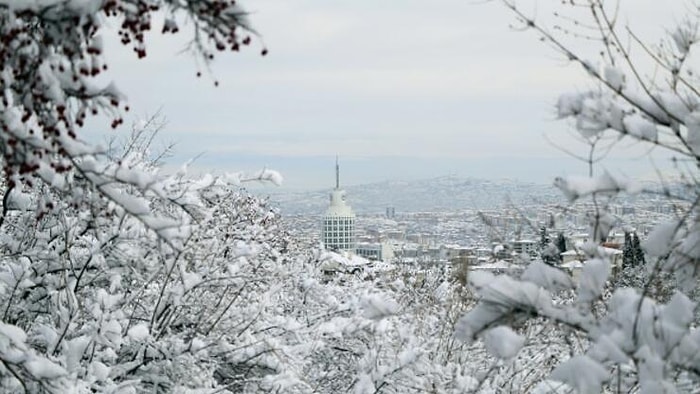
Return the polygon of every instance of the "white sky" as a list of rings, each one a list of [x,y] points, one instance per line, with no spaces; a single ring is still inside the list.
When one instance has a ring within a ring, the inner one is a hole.
[[[582,146],[574,143],[566,123],[555,120],[553,106],[559,93],[587,87],[586,79],[576,66],[568,64],[530,32],[520,33],[508,28],[515,18],[497,2],[479,4],[466,0],[419,1],[415,0],[358,0],[352,1],[292,0],[261,0],[240,2],[252,13],[251,20],[271,53],[261,58],[259,40],[240,54],[224,53],[215,60],[212,77],[196,78],[197,64],[188,54],[178,54],[186,42],[185,34],[165,37],[151,34],[148,57],[141,62],[114,39],[108,53],[111,75],[129,98],[133,116],[161,111],[168,121],[161,140],[177,142],[173,165],[202,153],[196,164],[202,169],[217,171],[252,170],[267,166],[282,171],[289,187],[320,187],[332,185],[334,155],[341,155],[345,183],[446,175],[506,177],[546,182],[563,172],[584,172],[586,168],[550,145],[542,135],[576,151]],[[657,0],[623,0],[623,12],[641,33],[652,38],[663,32],[658,16],[668,24],[682,16],[682,9]],[[638,175],[650,171],[647,159],[640,165],[628,159],[639,157],[639,149],[616,149],[614,155],[625,159],[608,163],[608,169]],[[540,1],[536,8],[531,1],[524,6],[541,17],[551,19],[550,1]],[[221,82],[218,88],[213,87],[213,78]]]

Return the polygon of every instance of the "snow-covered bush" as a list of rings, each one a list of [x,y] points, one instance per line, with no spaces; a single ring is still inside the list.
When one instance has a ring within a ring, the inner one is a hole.
[[[587,259],[576,282],[565,271],[533,261],[520,278],[472,272],[468,284],[478,295],[480,302],[459,320],[455,336],[467,342],[481,338],[494,356],[508,358],[530,338],[532,324],[549,324],[575,333],[583,339],[578,346],[558,354],[556,363],[546,366],[550,380],[537,387],[545,392],[559,392],[561,382],[580,393],[615,392],[674,392],[700,384],[700,360],[696,355],[700,345],[696,302],[690,298],[697,286],[700,263],[700,221],[697,167],[700,162],[700,84],[695,67],[700,9],[695,3],[688,17],[669,30],[669,36],[658,46],[648,44],[620,22],[618,3],[595,0],[562,3],[554,18],[558,24],[552,26],[523,12],[517,1],[503,0],[503,4],[514,12],[525,30],[531,30],[569,60],[582,66],[592,80],[592,89],[561,95],[556,106],[558,117],[568,120],[594,151],[603,140],[626,139],[672,152],[693,164],[678,170],[685,188],[682,195],[674,194],[672,187],[657,191],[645,191],[633,182],[604,173],[596,174],[595,160],[588,160],[588,176],[559,178],[554,183],[571,202],[589,198],[597,209],[590,216],[590,241],[581,248]],[[613,269],[609,254],[600,245],[609,231],[620,223],[606,208],[618,193],[658,192],[669,199],[685,200],[675,219],[658,225],[641,244],[646,256],[643,268],[623,267],[622,278],[611,282]],[[596,58],[589,59],[570,42],[571,37],[586,37],[588,43],[597,43],[601,46],[590,54]],[[669,284],[670,274],[676,279]]]
[[[62,0],[28,1],[0,0],[0,77],[3,97],[0,103],[0,149],[3,166],[1,181],[4,192],[0,225],[0,300],[3,316],[0,337],[0,387],[2,391],[49,392],[169,392],[187,388],[230,387],[238,380],[263,377],[259,370],[275,362],[262,356],[264,348],[253,334],[276,276],[274,271],[286,242],[284,233],[276,229],[277,214],[262,201],[245,193],[238,185],[247,178],[241,174],[190,180],[181,173],[165,177],[149,158],[139,130],[124,151],[108,151],[82,142],[79,131],[88,116],[104,115],[112,119],[112,128],[122,123],[122,114],[130,108],[114,83],[100,85],[95,81],[108,70],[102,41],[108,26],[116,26],[123,44],[132,46],[138,58],[146,56],[146,34],[155,27],[163,33],[178,33],[181,22],[188,21],[193,38],[189,49],[206,65],[217,51],[236,51],[251,41],[245,13],[235,2],[216,0]],[[252,175],[254,179],[278,182],[281,177],[271,170]],[[232,380],[224,373],[234,365],[247,365]],[[162,29],[152,25],[156,12],[164,14]]]
[[[75,159],[75,168],[66,172],[71,179],[67,190],[41,183],[31,186],[19,184],[6,195],[0,250],[0,304],[3,312],[2,391],[18,390],[59,392],[155,390],[162,393],[185,388],[232,387],[238,381],[264,377],[259,369],[279,370],[275,357],[266,356],[268,339],[280,334],[265,332],[263,341],[257,333],[270,325],[266,310],[279,280],[287,238],[277,227],[278,214],[263,202],[228,181],[245,179],[239,175],[190,179],[181,172],[168,176],[160,175],[141,148],[113,160],[105,155],[88,155]],[[240,371],[232,378],[228,372],[239,367]]]

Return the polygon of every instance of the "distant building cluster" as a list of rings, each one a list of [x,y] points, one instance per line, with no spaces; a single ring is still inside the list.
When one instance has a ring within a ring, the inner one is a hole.
[[[677,211],[683,203],[645,198],[633,202],[625,201],[607,207],[618,222],[615,229],[601,239],[591,240],[589,225],[597,209],[592,203],[580,203],[564,208],[558,204],[544,204],[485,211],[465,210],[450,212],[427,212],[397,213],[395,206],[387,206],[382,215],[365,215],[357,217],[346,200],[345,192],[341,189],[339,165],[336,160],[336,184],[330,195],[330,203],[322,219],[321,240],[325,250],[339,253],[356,262],[355,257],[395,264],[411,264],[450,267],[456,264],[467,266],[471,269],[485,269],[503,271],[519,269],[534,258],[571,270],[576,274],[582,267],[585,260],[582,245],[591,241],[603,247],[617,268],[622,264],[624,250],[627,246],[627,237],[631,232],[644,238],[655,224]],[[296,220],[312,225],[305,217]]]

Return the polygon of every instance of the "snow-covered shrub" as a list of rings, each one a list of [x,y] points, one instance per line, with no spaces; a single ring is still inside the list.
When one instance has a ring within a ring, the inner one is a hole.
[[[163,176],[138,149],[116,161],[103,155],[86,154],[75,159],[76,167],[66,172],[71,179],[69,188],[64,189],[40,183],[31,187],[19,184],[6,195],[0,254],[0,307],[3,313],[2,391],[14,391],[23,386],[28,391],[68,392],[128,390],[166,392],[188,388],[234,387],[236,382],[279,372],[277,357],[269,355],[269,340],[280,333],[265,331],[271,323],[266,312],[279,281],[287,237],[277,228],[278,214],[264,202],[221,178],[207,176],[194,180],[179,174]],[[233,379],[227,372],[239,368]]]
[[[558,116],[569,121],[590,147],[587,176],[559,178],[554,183],[571,202],[589,199],[597,209],[589,216],[591,241],[581,247],[586,259],[580,274],[574,282],[567,272],[534,261],[520,278],[472,272],[468,284],[479,296],[479,303],[459,320],[455,335],[467,343],[482,338],[488,350],[496,356],[510,356],[529,340],[532,326],[545,323],[576,334],[581,344],[558,354],[556,362],[544,366],[550,378],[536,387],[539,392],[560,392],[561,384],[580,393],[615,392],[675,392],[700,384],[700,360],[695,355],[700,346],[697,324],[697,303],[691,298],[697,287],[700,262],[700,221],[697,166],[700,161],[700,87],[693,61],[699,37],[700,11],[696,3],[688,18],[670,30],[668,38],[658,47],[645,43],[631,30],[619,24],[617,3],[592,0],[573,3],[563,2],[554,19],[571,25],[549,25],[524,13],[517,1],[503,0],[503,4],[513,11],[526,30],[531,30],[569,60],[583,67],[593,81],[591,90],[561,95],[556,106]],[[664,198],[685,201],[675,219],[658,225],[641,244],[646,255],[642,266],[622,268],[614,279],[610,255],[600,245],[611,229],[621,223],[606,209],[612,199],[620,193],[658,192]],[[670,151],[693,164],[679,171],[685,193],[675,194],[672,188],[647,192],[634,183],[605,172],[597,174],[593,152],[604,141],[624,139]],[[594,62],[572,46],[569,38],[583,35],[600,44]],[[649,69],[654,69],[653,77],[647,77]]]
[[[185,20],[194,36],[189,49],[206,65],[217,51],[236,51],[250,42],[246,13],[234,2],[215,0],[66,0],[28,1],[0,0],[0,87],[0,150],[2,157],[3,202],[0,223],[0,301],[2,308],[0,387],[6,392],[91,392],[176,391],[182,388],[204,388],[229,384],[220,372],[244,359],[248,365],[264,358],[249,349],[262,346],[250,336],[275,276],[269,263],[278,260],[285,243],[285,234],[275,229],[277,214],[262,201],[245,193],[238,185],[246,177],[240,174],[191,180],[179,174],[163,176],[145,154],[143,142],[136,139],[123,151],[111,152],[82,142],[79,131],[88,116],[107,115],[113,128],[123,123],[122,114],[130,108],[114,83],[100,85],[96,80],[108,70],[102,37],[109,26],[116,26],[123,44],[132,46],[139,59],[147,55],[146,36],[153,28],[176,34]],[[251,178],[279,182],[278,173],[264,170]],[[236,374],[236,379],[262,378],[253,367]],[[157,12],[164,15],[163,26],[152,26]],[[264,369],[275,360],[259,361]]]

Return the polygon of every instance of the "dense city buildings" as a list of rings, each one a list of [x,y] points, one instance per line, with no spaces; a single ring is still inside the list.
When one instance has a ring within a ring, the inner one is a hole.
[[[308,213],[285,214],[287,224],[293,229],[296,237],[312,244],[322,243],[326,250],[343,252],[372,261],[382,261],[394,264],[447,265],[464,262],[475,269],[503,269],[539,258],[546,251],[565,268],[578,269],[585,257],[580,248],[585,243],[591,241],[589,224],[597,209],[593,204],[584,202],[569,205],[562,197],[558,201],[551,196],[557,190],[550,187],[540,194],[535,187],[527,187],[527,197],[516,194],[522,188],[510,181],[502,183],[503,193],[516,200],[531,199],[531,204],[489,206],[485,209],[445,208],[429,208],[432,202],[424,192],[425,188],[402,185],[414,189],[413,202],[425,201],[425,209],[404,209],[387,204],[370,212],[361,186],[353,187],[353,202],[359,201],[363,211],[356,215],[345,198],[345,191],[340,188],[339,169],[336,164],[336,186],[330,193],[330,200],[319,231],[317,215],[321,209],[309,207]],[[666,219],[686,203],[678,201],[659,200],[652,194],[608,202],[607,209],[615,218],[615,225],[601,245],[619,260],[624,246],[625,233],[636,233],[643,240],[654,225]],[[444,182],[440,180],[433,183],[432,195],[455,195],[458,191],[447,189],[456,185],[467,185],[467,182]],[[487,184],[472,179],[468,184],[497,189],[498,183],[490,180]],[[371,184],[366,189],[375,193]],[[392,190],[384,189],[386,194],[391,194]]]

